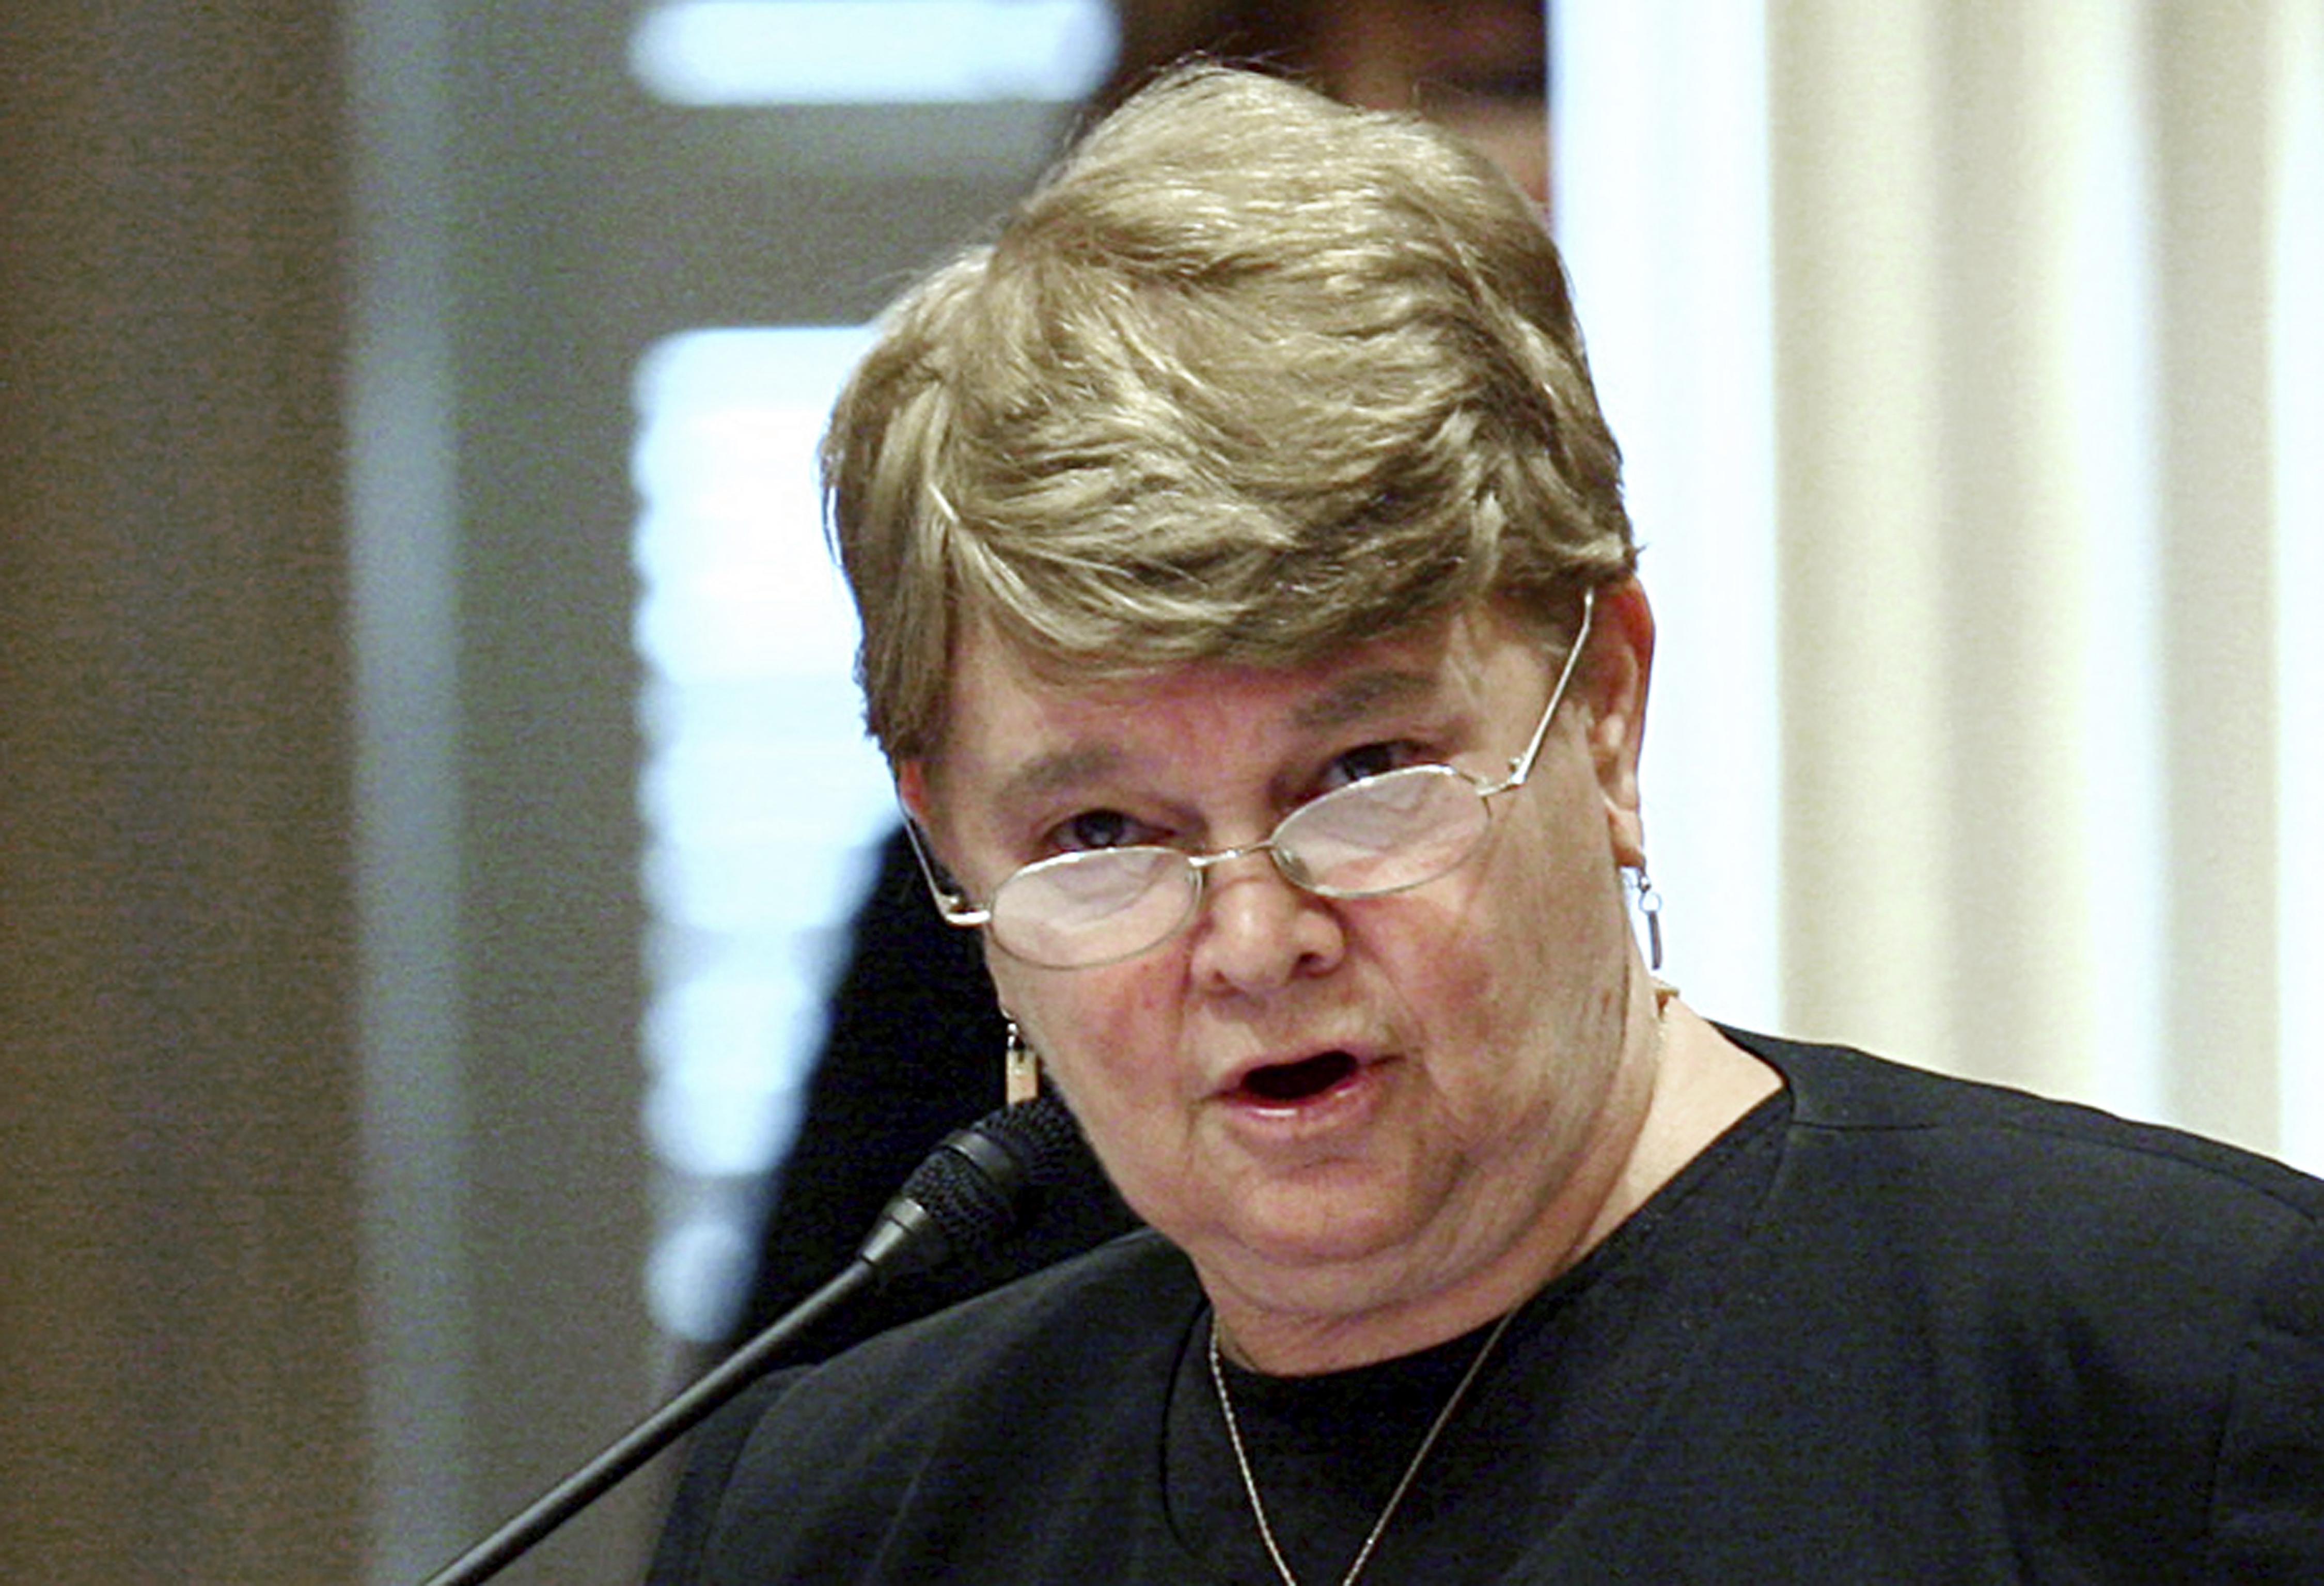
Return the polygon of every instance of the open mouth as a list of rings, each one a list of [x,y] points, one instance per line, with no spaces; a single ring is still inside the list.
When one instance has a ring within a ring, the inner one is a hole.
[[[1277,1105],[1301,1102],[1323,1093],[1344,1082],[1358,1070],[1357,1059],[1344,1051],[1332,1051],[1296,1062],[1270,1065],[1254,1070],[1245,1077],[1240,1087],[1246,1094],[1259,1102]]]

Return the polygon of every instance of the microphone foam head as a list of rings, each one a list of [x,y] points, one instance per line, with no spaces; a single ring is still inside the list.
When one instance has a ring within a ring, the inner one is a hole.
[[[917,1258],[881,1250],[881,1263],[915,1268],[956,1258],[993,1244],[1016,1227],[1039,1191],[1062,1179],[1078,1147],[1078,1127],[1061,1103],[1046,1093],[1029,1102],[995,1111],[973,1125],[953,1134],[913,1172],[886,1215],[890,1224],[922,1225],[909,1242],[924,1247]]]

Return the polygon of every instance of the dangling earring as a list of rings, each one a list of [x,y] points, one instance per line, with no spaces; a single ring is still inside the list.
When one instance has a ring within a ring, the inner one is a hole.
[[[1658,891],[1654,888],[1643,861],[1635,869],[1632,883],[1637,896],[1637,904],[1646,927],[1650,971],[1658,973],[1663,966],[1664,954],[1660,918],[1662,900]]]
[[[1007,1034],[1004,1061],[1004,1098],[1007,1104],[1013,1106],[1033,1100],[1039,1093],[1040,1071],[1038,1056],[1023,1039],[1019,1027],[1013,1018],[1007,1020]]]

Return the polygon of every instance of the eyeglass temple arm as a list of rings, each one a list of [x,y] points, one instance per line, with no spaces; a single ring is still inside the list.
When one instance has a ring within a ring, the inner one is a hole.
[[[973,905],[956,886],[951,886],[928,851],[926,839],[908,809],[903,812],[903,827],[937,911],[946,924],[971,928],[987,924],[991,917],[990,909]]]
[[[1545,742],[1558,705],[1562,703],[1567,687],[1583,652],[1591,634],[1594,612],[1595,586],[1583,589],[1582,619],[1550,696],[1550,705],[1545,711],[1529,742],[1512,763],[1508,779],[1488,791],[1497,793],[1521,785],[1528,777]]]

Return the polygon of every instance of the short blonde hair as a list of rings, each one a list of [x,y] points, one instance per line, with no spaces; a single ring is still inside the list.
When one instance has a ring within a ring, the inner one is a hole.
[[[984,622],[1043,671],[1113,678],[1197,660],[1290,666],[1489,596],[1562,628],[1579,586],[1621,576],[1635,562],[1615,444],[1597,408],[1560,259],[1527,200],[1497,169],[1450,135],[1409,116],[1354,110],[1279,79],[1197,65],[1170,72],[1098,124],[1011,214],[993,241],[965,252],[901,299],[837,405],[823,455],[830,528],[862,620],[859,668],[870,729],[893,761],[935,757],[943,746],[951,651],[970,622]]]

